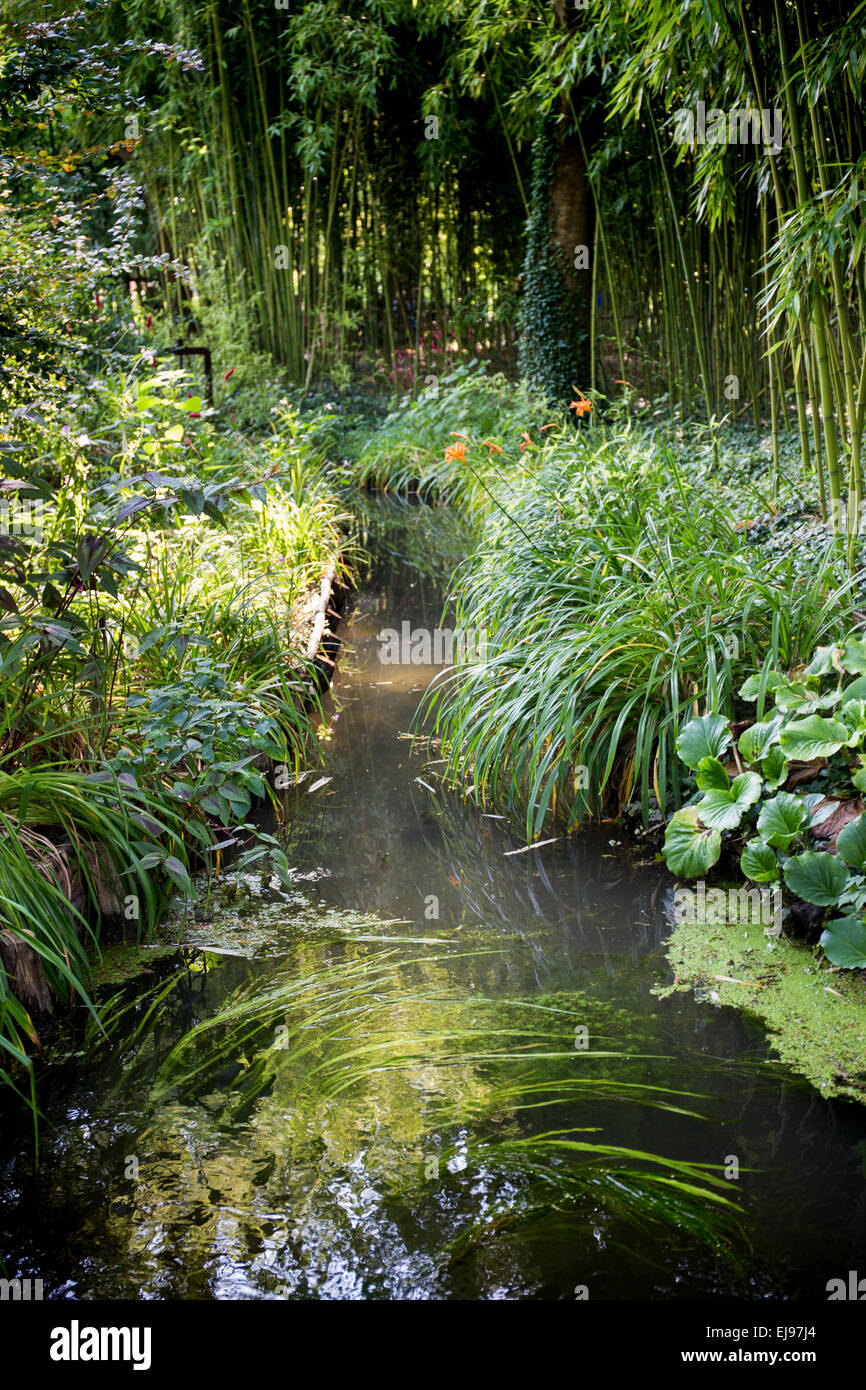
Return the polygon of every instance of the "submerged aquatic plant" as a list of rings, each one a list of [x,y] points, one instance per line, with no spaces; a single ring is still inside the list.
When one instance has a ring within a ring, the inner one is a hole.
[[[308,1168],[314,1152],[333,1174],[345,1171],[362,1145],[365,1167],[394,1194],[413,1194],[413,1206],[430,1197],[429,1166],[459,1188],[458,1217],[438,1257],[442,1270],[493,1228],[526,1223],[553,1209],[576,1223],[625,1220],[642,1226],[677,1230],[730,1255],[739,1207],[728,1198],[717,1167],[649,1153],[631,1143],[593,1141],[603,1118],[627,1130],[646,1107],[686,1121],[700,1119],[699,1096],[650,1083],[644,1070],[654,1055],[645,1053],[628,1015],[613,1016],[581,994],[497,999],[454,982],[455,970],[486,979],[500,954],[497,950],[460,951],[443,944],[438,954],[408,955],[399,944],[374,951],[343,945],[339,955],[309,957],[244,986],[179,1041],[158,1070],[152,1104],[170,1108],[228,1081],[220,1125],[248,1124],[288,1183],[294,1171]],[[483,1209],[473,1197],[471,1176],[485,1173]],[[582,1041],[587,1018],[592,1022],[592,1047]],[[619,1045],[609,1046],[605,1028],[615,1028]]]

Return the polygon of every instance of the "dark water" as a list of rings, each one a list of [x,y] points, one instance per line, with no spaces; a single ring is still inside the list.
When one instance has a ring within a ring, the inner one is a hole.
[[[164,959],[122,993],[126,1011],[98,1051],[72,1060],[45,1083],[41,1163],[35,1172],[25,1129],[0,1143],[0,1248],[8,1275],[39,1277],[54,1298],[573,1299],[581,1286],[594,1298],[825,1297],[826,1280],[866,1266],[866,1111],[823,1099],[773,1060],[759,1025],[680,993],[661,1001],[651,991],[670,980],[664,957],[665,883],[657,867],[636,865],[613,824],[526,854],[505,823],[438,785],[435,747],[414,751],[407,734],[432,668],[381,663],[377,635],[383,628],[437,627],[454,540],[446,516],[381,510],[377,522],[377,560],[350,616],[325,742],[326,787],[299,793],[287,843],[298,891],[251,890],[239,906],[200,913],[195,939],[220,949]],[[657,1225],[623,1167],[647,1171],[647,1162],[540,1145],[540,1136],[567,1132],[572,1142],[625,1148],[676,1161],[740,1167],[720,1189],[741,1211],[702,1241],[699,1229],[706,1199],[693,1200],[681,1220]]]

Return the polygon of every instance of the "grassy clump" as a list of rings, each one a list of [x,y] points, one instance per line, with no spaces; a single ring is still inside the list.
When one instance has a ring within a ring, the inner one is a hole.
[[[680,802],[680,779],[674,747],[681,725],[704,707],[732,717],[736,689],[768,657],[785,669],[808,657],[819,642],[839,635],[854,610],[858,585],[816,520],[807,542],[785,548],[772,521],[786,508],[801,521],[805,500],[783,474],[771,481],[768,460],[757,445],[737,461],[743,441],[727,449],[695,429],[663,434],[620,415],[590,429],[549,420],[533,434],[519,430],[511,399],[490,419],[491,384],[464,377],[439,402],[402,408],[370,446],[367,476],[401,490],[414,480],[452,498],[477,521],[478,545],[456,577],[453,594],[458,624],[484,651],[451,670],[428,697],[451,777],[467,782],[476,796],[525,813],[527,834],[538,834],[550,813],[561,813],[567,826],[639,799],[643,820]],[[485,438],[462,429],[459,445],[447,444],[448,403],[454,397],[453,426],[484,415]],[[755,518],[768,521],[756,540]]]

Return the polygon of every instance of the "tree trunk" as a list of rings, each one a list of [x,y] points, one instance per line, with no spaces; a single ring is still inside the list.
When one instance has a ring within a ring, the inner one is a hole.
[[[524,275],[524,331],[521,346],[521,367],[532,385],[555,398],[564,400],[574,387],[586,389],[591,377],[592,269],[596,212],[585,152],[594,144],[597,123],[587,83],[583,82],[561,97],[559,119],[550,117],[536,140],[531,204]],[[568,8],[564,0],[556,0],[557,21],[563,29],[573,33],[580,21],[580,12]],[[576,116],[581,122],[580,133],[575,126]]]

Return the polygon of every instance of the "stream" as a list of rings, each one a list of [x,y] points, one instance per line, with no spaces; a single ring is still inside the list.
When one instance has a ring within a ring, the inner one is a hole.
[[[292,891],[252,881],[198,911],[187,948],[157,955],[137,978],[106,989],[114,998],[110,1032],[51,1072],[43,1086],[39,1168],[26,1124],[0,1138],[0,1252],[7,1277],[39,1277],[53,1299],[605,1299],[822,1298],[829,1279],[866,1267],[866,1110],[826,1099],[776,1060],[759,1023],[681,992],[660,1000],[652,990],[671,981],[664,950],[669,881],[609,823],[528,852],[515,826],[439,784],[436,746],[413,746],[412,719],[436,666],[382,663],[380,631],[440,627],[449,577],[463,542],[447,512],[370,503],[369,565],[342,630],[343,648],[327,709],[323,769],[311,769],[295,794],[284,836],[294,879]],[[724,1208],[665,1184],[644,1190],[621,1150],[716,1167]],[[653,1204],[683,1200],[683,1216],[658,1225]]]

